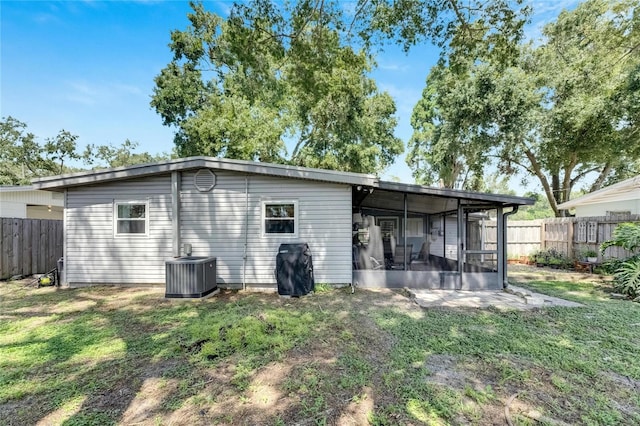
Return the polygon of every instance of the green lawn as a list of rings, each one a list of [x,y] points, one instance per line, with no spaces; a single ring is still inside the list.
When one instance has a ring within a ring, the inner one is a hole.
[[[164,300],[162,289],[126,289],[103,287],[70,290],[38,289],[24,282],[0,283],[0,424],[154,424],[367,424],[505,424],[504,405],[509,401],[510,419],[516,424],[565,422],[571,424],[640,424],[640,304],[607,298],[608,288],[587,283],[549,282],[525,282],[530,289],[584,303],[584,308],[558,308],[528,311],[422,309],[398,292],[357,291],[354,295],[342,290],[325,291],[302,299],[283,299],[274,294],[248,294],[229,292],[204,300]]]

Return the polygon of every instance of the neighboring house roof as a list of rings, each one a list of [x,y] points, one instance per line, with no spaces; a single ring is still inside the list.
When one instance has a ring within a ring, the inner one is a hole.
[[[54,192],[42,190],[31,185],[0,185],[0,201],[5,201],[20,202],[28,204],[41,205],[52,205],[61,207],[64,206],[64,200],[61,195]]]
[[[186,158],[147,164],[46,177],[33,180],[32,184],[33,188],[55,191],[61,191],[68,187],[81,186],[166,173],[176,171],[205,168],[289,178],[319,181],[375,188],[390,191],[424,195],[499,203],[506,206],[523,205],[530,205],[534,203],[534,199],[507,195],[488,194],[451,189],[429,187],[425,186],[381,181],[374,175],[354,173],[259,162],[209,157],[190,157]]]
[[[558,205],[558,208],[564,210],[573,208],[579,206],[591,204],[597,204],[609,202],[622,201],[636,199],[640,199],[640,175],[634,177],[606,187]]]
[[[0,188],[0,192],[17,192],[34,190],[34,187],[31,185],[1,185]]]

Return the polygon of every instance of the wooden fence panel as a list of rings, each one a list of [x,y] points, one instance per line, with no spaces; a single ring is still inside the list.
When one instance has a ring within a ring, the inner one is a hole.
[[[0,224],[2,231],[0,234],[0,247],[1,251],[0,264],[5,266],[0,268],[0,270],[8,268],[12,254],[13,247],[12,228],[12,223],[11,219],[0,219]],[[4,275],[3,272],[0,277]]]
[[[507,255],[510,257],[525,256],[536,251],[541,249],[541,232],[543,220],[515,221],[509,220],[507,228]],[[485,221],[485,248],[488,250],[495,250],[497,246],[497,221]]]
[[[11,265],[11,275],[16,275],[20,274],[21,268],[21,261],[20,256],[22,251],[21,249],[21,245],[22,223],[20,219],[14,218],[12,225],[12,233],[13,243]]]
[[[46,272],[56,267],[56,262],[63,254],[63,222],[58,220],[32,219],[0,218],[0,279],[6,279],[16,275],[29,275]]]
[[[21,258],[22,270],[30,270],[31,266],[32,252],[32,244],[31,235],[32,229],[31,220],[25,220],[23,223],[22,233],[23,231],[23,244],[21,252]]]
[[[30,226],[31,226],[32,255],[31,270],[34,271],[39,271],[38,262],[38,256],[33,253],[34,248],[38,247],[39,243],[40,231],[40,224],[38,220],[31,220]]]
[[[41,221],[40,223],[39,236],[38,249],[39,253],[38,260],[38,271],[43,272],[45,271],[47,267],[46,264],[48,255],[47,250],[47,224]]]
[[[632,215],[628,217],[583,217],[551,218],[539,220],[521,221],[507,221],[507,256],[517,256],[528,255],[542,249],[554,249],[571,258],[578,258],[585,250],[593,250],[598,252],[599,261],[615,258],[623,259],[633,254],[619,247],[611,247],[605,251],[604,256],[600,253],[599,248],[602,243],[612,238],[613,232],[620,223],[640,221],[640,215]],[[485,226],[485,243],[487,249],[495,249],[497,245],[497,221],[486,221]],[[595,229],[595,242],[589,234],[589,229]]]
[[[571,256],[571,246],[569,242],[569,233],[570,235],[569,227],[572,226],[571,218],[555,218],[551,219],[544,219],[544,226],[543,239],[542,245],[545,250],[553,249],[567,256]]]

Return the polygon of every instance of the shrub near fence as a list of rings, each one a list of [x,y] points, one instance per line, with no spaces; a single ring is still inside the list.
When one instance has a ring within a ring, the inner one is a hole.
[[[0,279],[7,279],[16,275],[30,275],[38,273],[44,273],[56,267],[57,260],[63,256],[63,221],[58,220],[8,218],[0,218]]]

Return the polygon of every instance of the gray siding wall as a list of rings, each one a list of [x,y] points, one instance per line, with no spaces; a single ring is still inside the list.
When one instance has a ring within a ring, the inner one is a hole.
[[[223,285],[236,286],[242,284],[245,228],[247,237],[246,283],[250,286],[274,286],[276,282],[274,275],[276,254],[280,244],[290,242],[307,242],[312,251],[316,282],[336,284],[350,283],[352,277],[351,244],[351,188],[347,185],[342,185],[255,175],[248,175],[248,216],[244,174],[216,171],[216,187],[211,192],[198,192],[193,183],[195,172],[182,172],[180,226],[182,244],[192,244],[194,256],[217,256],[218,281]],[[261,224],[262,200],[298,200],[298,238],[277,235],[263,236]]]
[[[164,283],[165,277],[164,261],[172,256],[171,195],[171,175],[165,175],[68,189],[65,216],[65,266],[66,282],[72,285],[95,283],[141,284]],[[149,236],[136,236],[114,237],[113,220],[114,201],[149,201]]]

